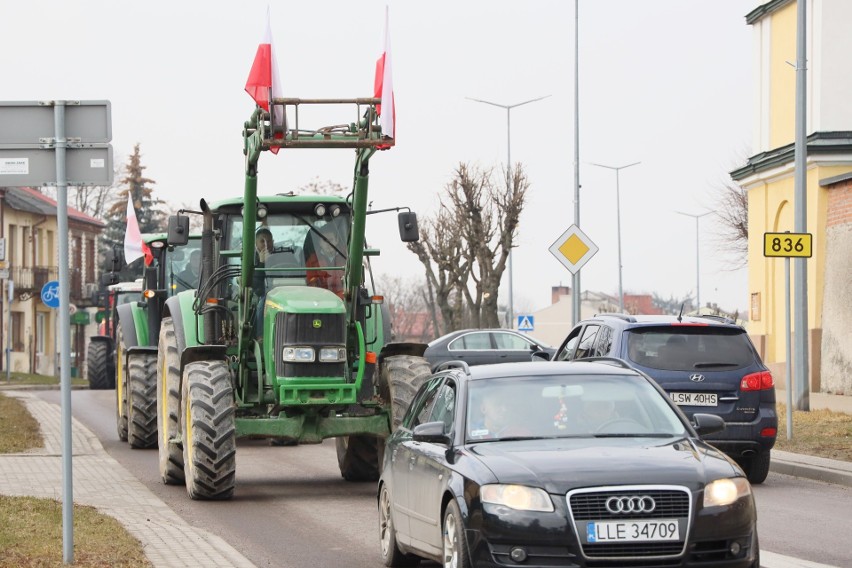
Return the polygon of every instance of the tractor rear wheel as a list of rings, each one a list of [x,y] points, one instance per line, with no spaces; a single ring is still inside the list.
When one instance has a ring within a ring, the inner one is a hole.
[[[338,462],[340,471],[343,478],[348,481],[358,482],[365,481],[374,481],[378,480],[381,466],[379,453],[379,448],[382,443],[377,436],[363,435],[335,437]]]
[[[162,319],[158,343],[156,387],[157,424],[159,455],[159,470],[164,484],[169,485],[184,484],[184,465],[182,448],[179,444],[170,442],[180,435],[180,402],[181,392],[180,355],[173,320],[170,316]]]
[[[130,357],[127,372],[127,424],[129,441],[132,448],[152,448],[157,446],[157,356],[153,353],[144,353]]]
[[[394,431],[400,424],[407,409],[418,389],[431,373],[431,367],[425,358],[408,355],[399,355],[385,358],[380,370],[379,383],[379,393],[386,404],[392,404],[392,419],[391,430]]]
[[[127,371],[124,365],[124,360],[125,346],[122,332],[120,326],[117,332],[116,349],[116,359],[115,363],[116,371],[116,417],[117,433],[120,441],[128,442],[128,426],[127,403],[128,390],[127,375]]]
[[[101,339],[97,340],[90,340],[87,355],[87,376],[90,390],[106,390],[114,387],[115,376],[115,370],[114,363],[111,359],[111,341],[107,339]]]
[[[181,421],[183,442],[184,470],[187,490],[191,499],[212,500],[230,499],[234,493],[236,466],[236,437],[234,399],[229,369],[225,361],[214,360],[196,362],[186,365],[183,376]]]

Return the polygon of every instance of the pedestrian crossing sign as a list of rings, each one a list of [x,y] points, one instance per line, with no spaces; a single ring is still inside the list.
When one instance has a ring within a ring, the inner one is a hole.
[[[517,329],[520,331],[534,331],[534,316],[528,315],[519,315],[518,318],[518,325]]]

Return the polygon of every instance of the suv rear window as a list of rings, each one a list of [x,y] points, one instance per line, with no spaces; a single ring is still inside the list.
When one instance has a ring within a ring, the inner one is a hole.
[[[742,330],[712,326],[666,326],[662,327],[651,327],[628,330],[628,358],[637,364],[645,367],[662,370],[731,369],[741,368],[754,364],[755,357],[747,336]]]

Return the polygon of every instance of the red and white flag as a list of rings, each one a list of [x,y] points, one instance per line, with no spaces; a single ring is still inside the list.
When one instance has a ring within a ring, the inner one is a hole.
[[[245,87],[246,91],[258,105],[266,111],[270,111],[270,99],[282,97],[281,84],[272,36],[271,27],[270,9],[268,7],[266,25],[263,37],[258,47]],[[282,107],[276,107],[272,114],[273,127],[283,127],[286,131],[286,118]],[[272,146],[271,151],[276,154],[280,148]],[[280,133],[276,137],[283,137]]]
[[[128,190],[128,199],[126,219],[127,225],[124,241],[124,250],[125,262],[129,264],[139,258],[145,256],[145,246],[142,240],[140,229],[136,215],[130,192]]]
[[[382,120],[382,132],[385,137],[395,138],[395,108],[393,92],[391,46],[389,30],[389,10],[386,5],[385,30],[384,34],[383,53],[377,61],[374,85],[374,98],[381,98],[381,104],[377,106],[377,112]]]

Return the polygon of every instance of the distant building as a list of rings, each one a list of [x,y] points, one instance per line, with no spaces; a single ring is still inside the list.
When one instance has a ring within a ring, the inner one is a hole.
[[[41,300],[41,289],[47,282],[58,279],[59,262],[69,262],[69,292],[71,307],[79,310],[78,322],[82,322],[97,286],[97,240],[105,225],[100,221],[73,208],[68,208],[68,235],[59,235],[57,223],[57,205],[54,200],[32,188],[0,188],[0,237],[5,240],[6,257],[2,264],[5,277],[0,302],[0,344],[2,351],[2,369],[17,372],[56,375],[57,337],[57,310],[46,306]],[[79,369],[85,344],[85,333],[76,326],[72,315],[72,356],[71,366]],[[58,249],[61,238],[68,238],[70,258],[60,260]],[[8,302],[10,285],[13,290],[13,302]],[[10,357],[6,357],[7,344],[11,349]]]

